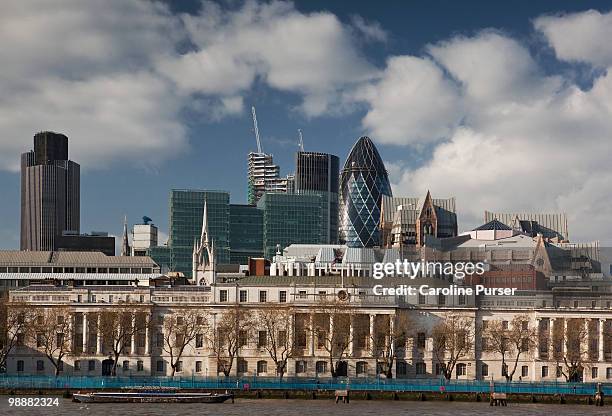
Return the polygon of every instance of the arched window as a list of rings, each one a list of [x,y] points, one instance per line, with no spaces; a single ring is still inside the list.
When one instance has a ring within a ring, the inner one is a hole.
[[[267,373],[267,362],[263,360],[257,362],[257,371],[258,375]]]

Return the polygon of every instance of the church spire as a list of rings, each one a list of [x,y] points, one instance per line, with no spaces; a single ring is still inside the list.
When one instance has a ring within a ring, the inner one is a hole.
[[[122,239],[121,252],[121,256],[130,256],[131,254],[130,246],[129,244],[128,233],[127,216],[125,216],[124,219],[123,234]]]

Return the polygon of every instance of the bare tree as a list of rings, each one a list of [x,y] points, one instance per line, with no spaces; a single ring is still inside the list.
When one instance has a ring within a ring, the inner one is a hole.
[[[502,359],[502,374],[508,382],[512,380],[517,369],[519,360],[521,356],[527,354],[535,349],[537,344],[537,337],[538,333],[536,328],[529,325],[529,317],[526,315],[516,315],[511,322],[501,320],[483,321],[482,336],[482,350],[500,355]],[[510,371],[508,367],[508,360],[514,365]]]
[[[347,357],[347,352],[355,332],[351,333],[351,325],[354,315],[352,308],[346,303],[337,299],[329,300],[323,297],[317,307],[318,313],[314,314],[313,325],[309,327],[309,331],[313,332],[317,340],[318,346],[326,351],[330,367],[332,377],[337,377],[338,373],[338,363]]]
[[[563,375],[567,382],[573,382],[580,381],[585,368],[591,368],[592,362],[588,344],[589,334],[588,322],[583,319],[567,319],[566,323],[561,320],[556,321],[566,324],[566,328],[556,325],[553,329],[553,341],[554,345],[553,358],[561,370],[561,374]]]
[[[208,332],[210,328],[206,314],[198,309],[186,308],[180,308],[174,309],[172,314],[166,316],[163,323],[163,345],[162,350],[170,355],[171,376],[174,376],[179,366],[183,354],[186,347],[193,343],[197,338],[202,337],[202,344],[205,338],[209,337]]]
[[[225,376],[229,376],[235,359],[241,347],[247,344],[250,330],[255,326],[250,312],[236,304],[224,312],[216,324],[216,329],[213,338],[212,348],[216,358],[218,372],[223,372]]]
[[[13,349],[18,346],[27,339],[32,319],[32,314],[31,309],[24,304],[20,303],[9,303],[8,293],[5,293],[0,299],[0,372],[5,372],[7,360]]]
[[[392,372],[393,366],[397,357],[397,353],[400,347],[405,345],[408,338],[412,333],[414,327],[413,323],[408,314],[408,311],[398,311],[396,315],[377,315],[374,319],[373,331],[371,333],[369,328],[363,330],[357,326],[353,329],[360,333],[364,333],[368,334],[369,342],[373,356],[381,367],[381,372],[387,378],[392,378],[393,374]]]
[[[35,317],[31,323],[31,329],[28,333],[30,337],[31,344],[39,351],[45,355],[55,368],[55,375],[58,376],[61,372],[63,368],[63,358],[72,351],[73,337],[72,322],[73,316],[69,307],[38,307],[34,312]]]
[[[294,309],[288,306],[276,306],[266,307],[259,310],[256,315],[256,321],[261,329],[258,331],[254,331],[256,338],[255,340],[259,348],[265,349],[275,364],[277,374],[281,380],[287,370],[287,361],[295,355],[295,341],[292,335],[294,323]]]
[[[463,315],[451,313],[433,327],[431,334],[433,343],[433,353],[436,360],[441,366],[441,371],[446,379],[450,380],[453,372],[458,361],[468,357],[473,348],[475,335],[474,322],[473,318]]]
[[[109,349],[114,361],[111,371],[111,376],[116,376],[118,363],[121,356],[125,354],[131,344],[132,338],[143,333],[150,324],[148,309],[139,305],[121,305],[99,312],[99,318],[93,321],[93,325],[99,335],[102,339],[105,346]]]

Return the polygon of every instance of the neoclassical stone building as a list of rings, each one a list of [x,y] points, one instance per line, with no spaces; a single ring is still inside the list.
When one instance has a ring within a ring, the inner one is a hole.
[[[330,377],[332,364],[339,376],[359,377],[376,376],[380,368],[381,355],[373,352],[373,335],[382,329],[390,334],[397,332],[397,326],[404,325],[407,339],[393,344],[391,374],[398,378],[440,378],[441,361],[435,352],[433,329],[451,316],[460,316],[469,320],[472,333],[470,351],[458,358],[452,373],[452,379],[503,379],[500,354],[487,352],[483,345],[483,328],[493,320],[508,326],[517,315],[526,317],[525,329],[535,329],[537,335],[534,346],[520,357],[514,379],[554,381],[564,379],[556,368],[565,365],[559,358],[570,344],[555,339],[556,334],[567,334],[568,322],[581,322],[588,334],[580,341],[585,347],[580,380],[612,381],[612,294],[588,292],[579,295],[569,291],[524,291],[515,296],[469,296],[458,294],[378,296],[372,292],[372,278],[332,276],[254,276],[209,286],[142,287],[134,286],[94,286],[86,287],[30,286],[10,291],[10,301],[33,312],[58,308],[68,314],[70,347],[61,372],[67,375],[92,376],[108,374],[114,360],[97,328],[100,312],[132,308],[134,325],[141,321],[150,322],[125,342],[125,350],[118,359],[117,376],[163,376],[171,374],[171,357],[162,349],[164,321],[175,315],[184,315],[190,310],[197,310],[212,330],[193,339],[185,350],[176,369],[175,376],[217,376],[219,357],[212,346],[224,315],[238,309],[255,321],[241,336],[241,345],[232,361],[231,376],[275,376],[275,364],[263,345],[268,337],[257,318],[258,311],[267,308],[290,307],[292,318],[289,334],[295,349],[287,364],[285,375],[303,377]],[[12,350],[6,365],[8,374],[53,374],[55,369],[34,343],[24,341]],[[332,304],[342,306],[335,313],[349,316],[348,344],[339,355],[331,358],[326,346],[325,331],[313,330],[313,321],[323,318],[330,335],[338,326],[338,318],[334,319],[323,305]],[[431,286],[441,286],[438,279],[418,281]],[[382,285],[394,285],[382,279]]]

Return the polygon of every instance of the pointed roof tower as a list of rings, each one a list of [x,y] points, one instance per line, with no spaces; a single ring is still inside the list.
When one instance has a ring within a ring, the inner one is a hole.
[[[121,256],[130,256],[131,254],[130,246],[129,244],[128,233],[127,216],[125,216],[124,219],[123,234],[122,239],[121,252]]]

